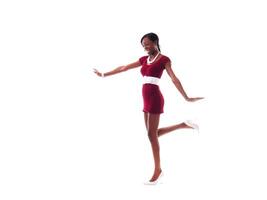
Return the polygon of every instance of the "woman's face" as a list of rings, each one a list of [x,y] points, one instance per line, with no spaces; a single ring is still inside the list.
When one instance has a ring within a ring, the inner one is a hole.
[[[145,37],[142,42],[142,47],[143,45],[145,52],[146,50],[148,54],[153,54],[156,50],[157,52],[157,46],[154,42],[150,40],[146,37]]]

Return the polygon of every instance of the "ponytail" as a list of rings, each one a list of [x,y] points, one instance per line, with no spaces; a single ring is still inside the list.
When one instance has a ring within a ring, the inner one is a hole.
[[[160,52],[161,52],[158,40],[157,43],[157,47],[159,51]]]

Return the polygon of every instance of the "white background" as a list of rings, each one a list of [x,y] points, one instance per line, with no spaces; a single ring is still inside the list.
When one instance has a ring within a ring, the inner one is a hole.
[[[128,1],[124,0],[70,1],[49,0],[45,1],[9,1],[0,2],[0,102],[0,198],[4,200],[11,199],[148,199],[266,199],[267,174],[266,154],[267,150],[266,141],[266,57],[267,53],[266,6],[260,0],[188,1]],[[165,112],[161,117],[160,126],[172,125],[188,118],[197,119],[201,129],[199,135],[189,130],[179,130],[160,138],[162,165],[165,175],[162,184],[155,187],[144,186],[143,182],[151,177],[153,170],[153,162],[149,142],[146,135],[142,110],[141,81],[140,68],[102,80],[91,72],[93,67],[105,72],[119,66],[133,62],[145,54],[139,40],[148,32],[156,32],[159,36],[162,53],[171,57],[173,68],[189,96],[204,96],[205,100],[194,103],[187,103],[175,88],[166,72],[162,76],[161,89],[165,99]]]

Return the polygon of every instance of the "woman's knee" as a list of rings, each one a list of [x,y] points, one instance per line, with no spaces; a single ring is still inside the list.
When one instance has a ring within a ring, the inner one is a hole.
[[[157,137],[157,131],[153,130],[149,130],[148,128],[148,135],[149,139],[151,142],[157,140],[158,135]]]

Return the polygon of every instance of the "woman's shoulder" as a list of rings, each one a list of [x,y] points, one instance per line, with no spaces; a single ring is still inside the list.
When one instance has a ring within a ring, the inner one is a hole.
[[[171,59],[167,56],[163,54],[161,54],[163,62],[165,62],[166,63],[171,61]]]
[[[143,56],[139,58],[139,61],[142,65],[143,63],[147,58],[149,56]]]
[[[147,55],[146,56],[142,56],[138,59],[145,59],[149,56]]]

